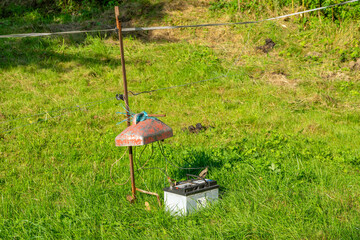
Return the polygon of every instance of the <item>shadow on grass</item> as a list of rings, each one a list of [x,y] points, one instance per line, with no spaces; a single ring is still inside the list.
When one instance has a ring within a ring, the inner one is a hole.
[[[173,173],[176,177],[180,178],[184,178],[188,174],[199,175],[200,172],[208,166],[210,172],[215,169],[222,167],[224,163],[222,161],[214,159],[210,152],[194,150],[191,150],[187,155],[180,154],[180,160],[177,156],[175,161],[171,156],[167,156],[169,162],[169,166],[170,166],[174,169]],[[177,163],[182,161],[182,164]],[[198,169],[191,169],[192,168],[200,168]],[[169,154],[175,154],[174,152]],[[190,169],[185,169],[189,167]]]
[[[59,41],[53,43],[51,40],[42,38],[24,38],[20,39],[0,41],[0,69],[7,69],[12,67],[21,66],[36,65],[38,69],[52,69],[57,72],[67,72],[72,69],[67,68],[63,68],[58,65],[60,63],[64,63],[74,61],[84,65],[91,66],[100,64],[101,65],[106,65],[117,66],[121,65],[119,60],[108,57],[106,54],[91,53],[87,56],[77,54],[67,53],[65,50],[62,54],[58,49],[61,48]],[[73,44],[77,44],[74,41]]]
[[[16,7],[10,4],[3,6],[4,10],[0,12],[3,16],[0,19],[0,34],[28,33],[35,32],[56,32],[82,30],[110,29],[116,26],[115,20],[114,7],[105,2],[101,3],[86,3],[86,0],[82,3],[78,3],[70,9],[67,9],[66,6],[58,6],[54,3],[47,6],[41,3],[36,3],[33,1],[26,1],[19,3]],[[164,8],[165,2],[155,2],[148,0],[130,0],[128,1],[122,1],[118,4],[114,1],[112,4],[119,5],[120,13],[119,20],[123,23],[123,27],[133,27],[133,22],[140,22],[145,25],[149,25],[158,22],[165,17]],[[134,35],[142,39],[147,34],[134,33]]]
[[[199,169],[182,169],[174,167],[175,166],[167,165],[173,168],[172,175],[177,181],[186,179],[186,174],[198,175],[207,166],[209,171],[206,178],[212,179],[216,181],[218,179],[213,179],[211,176],[211,172],[214,171],[214,172],[222,168],[225,162],[223,159],[217,159],[212,155],[211,151],[202,151],[192,150],[188,156],[184,156],[180,161],[184,163],[180,165],[175,162],[180,162],[178,161],[174,162],[173,160],[173,164],[177,166],[183,168],[201,168]],[[224,195],[228,189],[223,185],[219,185],[219,192],[220,196]]]
[[[116,39],[117,37],[115,32],[109,32],[107,33],[73,34],[53,37],[44,37],[12,39],[0,39],[0,69],[5,69],[17,66],[37,65],[39,69],[51,68],[58,72],[66,72],[70,69],[58,68],[56,63],[75,61],[81,64],[92,65],[96,64],[117,66],[121,65],[119,59],[114,59],[110,58],[105,54],[95,54],[90,51],[88,56],[67,53],[66,49],[63,54],[59,50],[64,42],[69,46],[75,46],[85,43],[88,35],[106,38],[112,37]],[[115,27],[114,7],[101,8],[96,16],[90,15],[86,17],[70,21],[64,20],[62,24],[56,24],[56,15],[47,16],[45,10],[31,8],[23,13],[22,17],[17,17],[15,22],[9,23],[12,18],[4,19],[0,20],[0,34],[7,34],[23,32],[52,32],[93,29],[107,29]],[[148,0],[130,0],[120,4],[120,20],[123,24],[123,27],[132,27],[134,21],[149,25],[154,22],[159,22],[165,15],[163,10],[164,6],[164,2],[153,3]],[[133,32],[125,34],[125,36],[132,36],[144,41],[150,41],[149,34],[145,32]],[[30,14],[34,10],[37,14]],[[29,19],[29,14],[34,17]],[[85,18],[92,18],[88,20]]]

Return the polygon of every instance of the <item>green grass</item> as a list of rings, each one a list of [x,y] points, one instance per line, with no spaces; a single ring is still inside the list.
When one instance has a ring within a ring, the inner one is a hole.
[[[115,124],[124,118],[115,112],[123,111],[120,102],[110,99],[123,91],[119,48],[116,39],[79,35],[75,41],[67,38],[32,38],[0,41],[0,143],[0,239],[28,239],[32,238],[55,239],[81,238],[128,239],[150,238],[171,239],[290,239],[356,239],[360,237],[359,173],[360,159],[359,72],[349,68],[359,46],[359,22],[345,22],[340,25],[326,22],[303,25],[295,19],[250,26],[180,30],[137,37],[127,36],[124,41],[129,87],[131,91],[137,92],[211,78],[226,73],[228,77],[179,88],[130,97],[130,105],[133,112],[166,113],[168,117],[161,119],[173,128],[175,136],[164,141],[166,155],[170,160],[181,167],[210,165],[209,178],[219,181],[221,195],[218,203],[187,217],[173,217],[158,206],[154,197],[138,193],[138,200],[133,205],[127,202],[126,195],[130,193],[130,185],[117,186],[110,179],[110,167],[126,150],[114,146],[114,138],[127,126]],[[165,176],[158,170],[147,170],[137,175],[136,181],[139,188],[149,189],[162,195]],[[187,174],[199,172],[180,170],[167,165],[155,144],[155,153],[148,167],[167,167],[171,177],[180,180]],[[128,161],[126,156],[114,167],[114,181],[123,182],[128,174]],[[198,134],[190,134],[180,129],[198,123],[214,127]],[[271,37],[277,44],[267,55],[254,49]],[[142,162],[150,156],[150,148],[143,153]],[[151,204],[151,211],[145,211],[145,201]],[[139,156],[141,148],[137,148],[135,156]]]

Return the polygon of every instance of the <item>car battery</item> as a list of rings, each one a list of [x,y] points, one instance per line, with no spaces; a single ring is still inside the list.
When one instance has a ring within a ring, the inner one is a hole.
[[[204,207],[208,204],[218,199],[219,191],[219,186],[215,180],[205,179],[187,179],[189,180],[179,182],[172,186],[163,189],[164,191],[164,195],[165,209],[173,215],[188,215],[188,214]]]

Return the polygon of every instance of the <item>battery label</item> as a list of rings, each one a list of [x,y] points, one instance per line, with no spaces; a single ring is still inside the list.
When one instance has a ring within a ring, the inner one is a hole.
[[[197,199],[197,208],[205,207],[207,202],[207,199],[204,197]]]

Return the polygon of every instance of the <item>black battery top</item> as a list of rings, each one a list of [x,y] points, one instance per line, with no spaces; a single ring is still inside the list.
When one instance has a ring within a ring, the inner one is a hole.
[[[219,186],[215,180],[207,179],[190,179],[185,181],[177,182],[175,186],[171,186],[163,189],[164,191],[186,196],[213,189],[218,188],[219,188]]]

